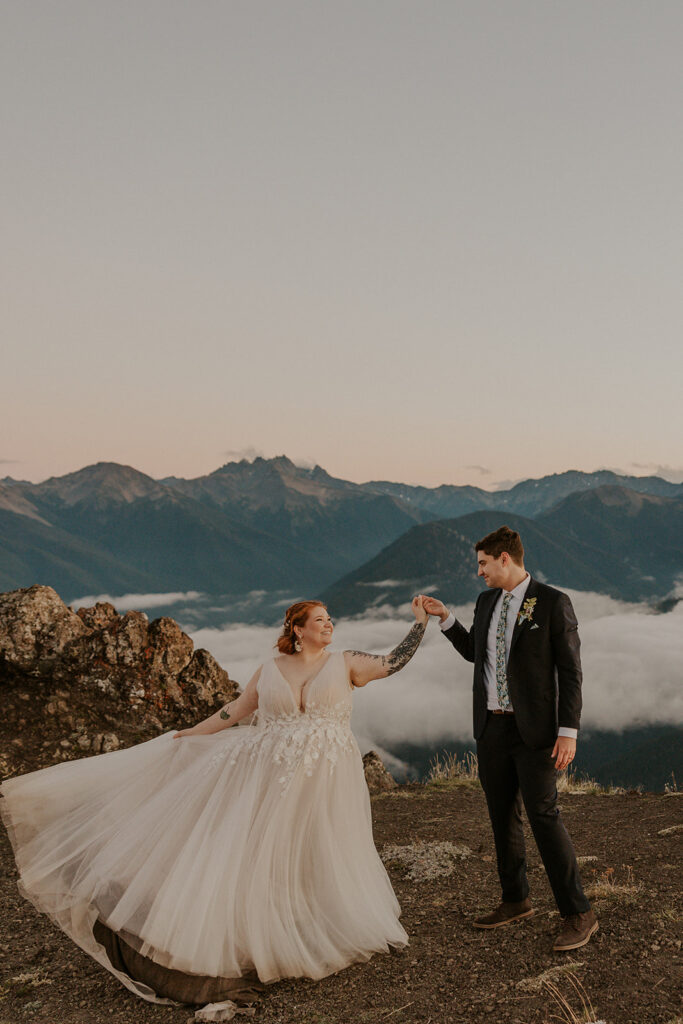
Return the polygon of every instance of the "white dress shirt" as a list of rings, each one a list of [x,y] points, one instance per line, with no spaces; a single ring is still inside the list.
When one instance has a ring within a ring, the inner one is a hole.
[[[488,710],[501,710],[497,692],[496,671],[496,650],[497,630],[502,608],[504,590],[500,594],[495,604],[489,625],[484,673]],[[507,613],[505,635],[506,663],[509,655],[514,627],[531,578],[528,572],[526,576],[515,588],[508,592],[511,596]],[[559,727],[558,735],[576,739],[578,730],[570,727]],[[455,622],[455,616],[451,612],[441,626],[441,630],[446,632]],[[511,704],[505,710],[514,710]]]

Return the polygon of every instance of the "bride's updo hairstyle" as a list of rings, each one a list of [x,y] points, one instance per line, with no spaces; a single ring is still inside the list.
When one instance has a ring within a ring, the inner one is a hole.
[[[301,601],[293,604],[287,609],[281,633],[276,642],[277,649],[283,654],[295,654],[296,633],[293,626],[304,627],[311,610],[316,607],[326,607],[321,601]]]

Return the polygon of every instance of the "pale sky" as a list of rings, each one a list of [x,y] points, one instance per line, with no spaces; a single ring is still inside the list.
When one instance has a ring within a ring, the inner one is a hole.
[[[103,459],[129,464],[154,476],[200,476],[243,451],[305,459],[347,479],[492,484],[571,468],[682,472],[683,272],[682,6],[679,0],[495,0],[284,0],[79,0],[5,0],[1,7],[3,372],[0,376],[0,474],[37,481]]]

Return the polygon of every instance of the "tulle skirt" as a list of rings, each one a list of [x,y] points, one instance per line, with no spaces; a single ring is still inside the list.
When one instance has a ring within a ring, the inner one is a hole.
[[[168,1002],[145,983],[117,968],[92,930],[104,925],[144,958],[171,970],[207,977],[233,979],[249,974],[267,983],[286,977],[320,978],[393,945],[404,946],[408,937],[399,922],[400,908],[373,842],[369,798],[358,748],[349,732],[343,743],[333,737],[326,751],[325,729],[316,747],[297,741],[296,725],[235,727],[215,735],[174,739],[171,732],[129,749],[61,764],[4,782],[0,810],[13,845],[24,896],[137,995],[152,1001]]]

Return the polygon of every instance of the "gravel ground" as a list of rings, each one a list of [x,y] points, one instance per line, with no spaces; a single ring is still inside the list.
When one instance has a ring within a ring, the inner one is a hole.
[[[560,1012],[544,982],[553,982],[577,1010],[581,1006],[570,979],[582,984],[599,1019],[611,1024],[682,1024],[683,992],[681,985],[681,829],[683,802],[680,797],[637,793],[609,796],[563,794],[562,814],[581,858],[585,888],[591,890],[601,929],[587,946],[570,954],[553,954],[551,946],[560,923],[533,841],[529,839],[530,876],[536,916],[491,933],[471,928],[471,918],[497,904],[498,894],[490,831],[483,796],[477,785],[407,786],[373,800],[375,841],[386,857],[411,943],[405,950],[376,955],[369,963],[355,965],[320,982],[288,981],[271,986],[256,1010],[254,1024],[481,1024],[530,1024],[550,1021]],[[11,849],[3,832],[0,843],[0,1024],[153,1024],[184,1024],[192,1016],[190,1008],[157,1006],[139,1001],[19,897]]]

